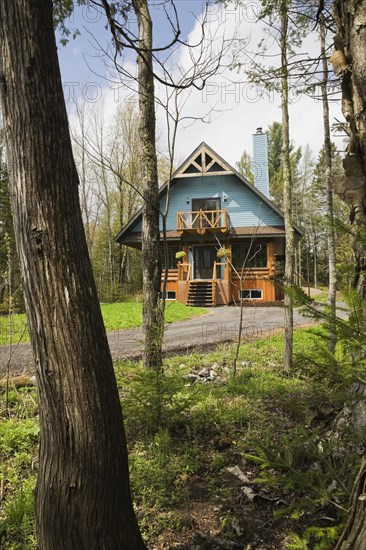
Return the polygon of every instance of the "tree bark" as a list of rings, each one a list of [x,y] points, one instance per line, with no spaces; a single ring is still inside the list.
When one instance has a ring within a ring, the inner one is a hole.
[[[364,498],[366,491],[366,460],[365,458],[355,481],[350,501],[351,512],[345,528],[339,541],[334,550],[366,550],[366,501]]]
[[[314,231],[313,236],[313,270],[314,288],[318,288],[318,278],[317,273],[318,275],[318,270],[317,263],[318,265],[317,259],[318,255],[317,254],[317,236],[316,231]]]
[[[36,493],[36,530],[40,550],[83,550],[89,549],[132,550],[145,548],[139,532],[130,497],[126,444],[120,403],[109,350],[92,273],[83,227],[78,194],[78,178],[73,158],[54,35],[51,0],[3,0],[0,4],[0,75],[2,87],[2,102],[10,171],[11,195],[17,245],[21,266],[31,340],[34,352],[39,393],[40,435],[39,470]]]
[[[333,7],[333,12],[337,28],[337,33],[334,39],[335,50],[344,55],[345,65],[338,71],[341,76],[342,98],[342,109],[346,122],[346,129],[349,139],[346,155],[343,161],[344,179],[338,182],[335,191],[351,208],[351,220],[353,221],[355,238],[354,245],[356,264],[356,274],[354,284],[362,301],[366,304],[366,252],[363,237],[366,226],[366,74],[365,66],[366,52],[366,5],[365,1],[349,0],[334,0]],[[366,491],[365,479],[366,475],[366,457],[363,463],[354,485],[350,516],[346,527],[335,550],[366,550],[366,512],[365,501],[359,496]],[[364,322],[366,319],[366,305],[364,309]],[[361,238],[357,237],[361,232]]]
[[[143,362],[147,368],[160,368],[162,361],[163,322],[160,298],[161,270],[159,248],[159,192],[155,134],[156,130],[155,99],[152,48],[153,41],[152,34],[152,22],[149,11],[147,0],[133,0],[133,5],[138,21],[139,35],[138,76],[141,151],[143,168],[143,184],[142,241],[143,295],[143,328],[145,341],[144,343]]]
[[[300,240],[299,240],[297,248],[298,254],[298,266],[299,286],[303,286],[302,265],[302,249]]]
[[[283,186],[284,216],[286,237],[285,256],[286,256],[284,277],[285,291],[284,306],[285,304],[284,321],[284,370],[289,373],[292,369],[293,333],[293,308],[291,292],[287,291],[293,283],[294,269],[294,259],[295,241],[292,214],[291,169],[290,154],[289,120],[288,99],[288,76],[287,45],[288,21],[287,0],[281,2],[280,10],[281,28],[281,97],[282,119],[282,149],[283,171]]]
[[[324,20],[322,18],[320,25],[321,50],[323,77],[321,86],[322,94],[323,116],[324,135],[325,169],[326,197],[327,233],[328,262],[329,270],[329,284],[328,299],[330,308],[329,339],[328,347],[330,352],[334,353],[336,345],[336,259],[334,218],[333,207],[332,170],[332,150],[329,119],[329,108],[327,87],[328,83],[328,63],[326,53],[326,28]]]
[[[366,200],[366,76],[365,69],[366,47],[366,3],[353,0],[335,0],[333,6],[334,15],[337,26],[337,33],[334,40],[335,50],[344,54],[346,61],[346,68],[340,70],[342,91],[342,109],[346,122],[346,130],[349,136],[349,141],[346,155],[343,161],[344,173],[344,181],[339,181],[335,191],[352,209],[351,218],[354,222],[356,267],[355,287],[357,288],[360,298],[366,302],[366,261],[363,243],[364,239],[358,237],[359,232],[363,233],[366,226],[366,212],[365,208]]]

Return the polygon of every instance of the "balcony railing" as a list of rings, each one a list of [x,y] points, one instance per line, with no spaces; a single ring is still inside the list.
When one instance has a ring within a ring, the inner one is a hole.
[[[222,210],[216,210],[204,211],[204,210],[184,212],[177,212],[177,229],[179,232],[190,231],[195,231],[200,234],[204,234],[208,230],[220,231],[224,233],[227,232],[229,227],[228,216],[226,209]]]

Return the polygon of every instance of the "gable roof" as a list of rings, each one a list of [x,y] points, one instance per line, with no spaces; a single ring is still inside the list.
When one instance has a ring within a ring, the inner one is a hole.
[[[223,175],[234,174],[235,170],[221,157],[203,141],[196,149],[176,171],[173,176],[177,178],[204,176],[202,175]]]
[[[235,175],[241,183],[257,196],[262,202],[266,204],[278,215],[283,219],[284,216],[280,209],[275,206],[271,200],[262,193],[233,167],[228,163],[208,145],[203,141],[177,169],[171,176],[170,185],[168,180],[159,188],[159,199],[181,179],[189,177],[199,177],[213,175]],[[142,206],[137,212],[115,237],[115,242],[120,242],[124,236],[138,224],[142,217]],[[293,224],[294,228],[299,235],[303,235],[301,229],[295,224]]]

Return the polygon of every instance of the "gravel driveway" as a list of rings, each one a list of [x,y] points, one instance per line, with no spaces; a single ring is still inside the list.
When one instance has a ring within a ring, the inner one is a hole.
[[[164,352],[177,351],[184,352],[194,348],[201,349],[213,344],[233,340],[237,337],[240,317],[240,309],[234,306],[224,306],[214,308],[205,315],[188,320],[177,322],[167,325],[165,332],[164,345]],[[284,316],[284,310],[280,307],[244,307],[242,338],[258,337],[268,335],[283,328]],[[108,338],[113,359],[137,358],[142,352],[142,332],[140,328],[109,332]],[[15,374],[26,372],[33,372],[34,366],[31,347],[29,343],[21,343],[14,349],[11,361],[11,371]],[[4,375],[9,355],[8,346],[0,346],[0,377]],[[294,322],[296,326],[309,324],[309,319],[302,316],[295,309],[294,316]]]

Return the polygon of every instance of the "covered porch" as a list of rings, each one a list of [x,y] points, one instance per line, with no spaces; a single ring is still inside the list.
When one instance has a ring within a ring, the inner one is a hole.
[[[242,300],[248,303],[264,304],[280,301],[282,297],[277,280],[282,268],[276,260],[276,255],[282,258],[284,246],[284,239],[267,239],[259,238],[255,240],[227,238],[222,242],[213,238],[210,242],[200,242],[191,235],[190,239],[175,245],[170,245],[170,262],[167,277],[167,290],[166,299],[171,300],[176,300],[184,304],[211,307],[233,303],[238,303]],[[177,251],[184,252],[184,258],[174,261]],[[226,254],[220,258],[220,250],[225,249]]]

